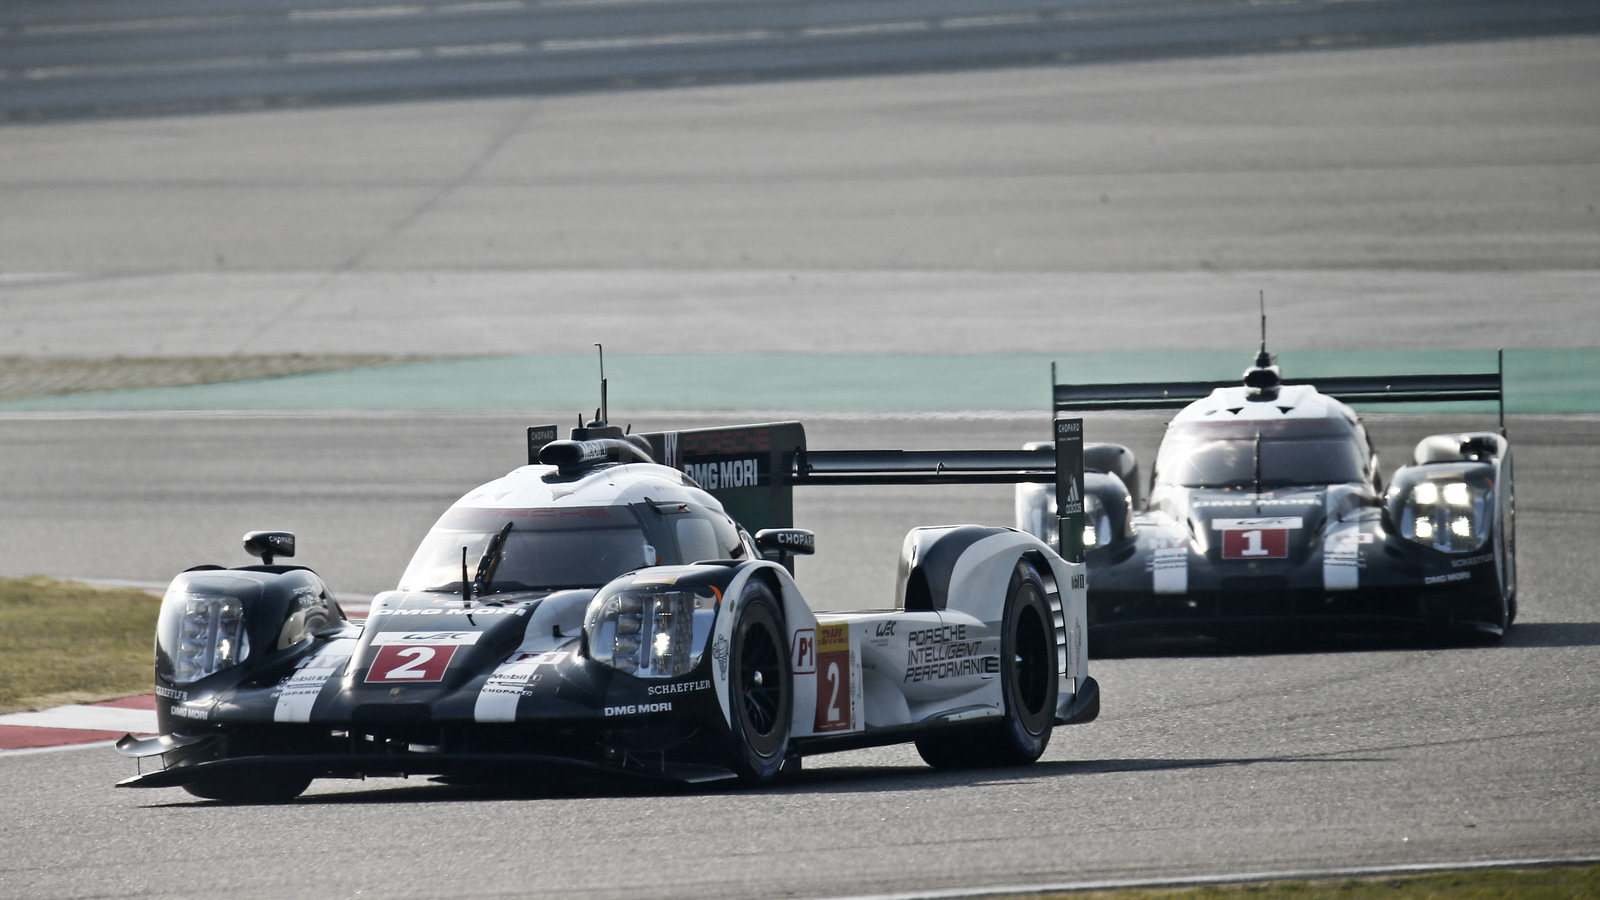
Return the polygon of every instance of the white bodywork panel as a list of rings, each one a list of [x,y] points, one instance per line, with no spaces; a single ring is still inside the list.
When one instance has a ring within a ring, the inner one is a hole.
[[[1013,571],[1025,553],[1045,562],[1049,572],[1041,572],[1057,588],[1047,597],[1058,641],[1059,711],[1068,710],[1087,675],[1087,648],[1085,566],[1066,562],[1033,536],[1007,530],[977,541],[962,553],[952,574],[945,610],[911,611],[891,609],[856,612],[825,612],[796,619],[794,607],[788,607],[795,703],[792,734],[797,737],[854,732],[932,722],[998,717],[1004,714],[1000,653],[1005,600]]]

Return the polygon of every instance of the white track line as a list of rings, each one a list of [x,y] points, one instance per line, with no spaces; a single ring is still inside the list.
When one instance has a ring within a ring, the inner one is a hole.
[[[26,756],[89,749],[109,749],[115,746],[115,741],[103,741],[98,741],[28,748],[0,750],[0,758],[19,756]]]
[[[1437,872],[1509,868],[1521,868],[1600,863],[1600,856],[1579,856],[1465,861],[1357,867],[1245,872],[1165,878],[1130,879],[1002,885],[876,894],[835,896],[832,900],[943,900],[953,898],[1140,889],[1198,887],[1214,885],[1418,874]]]
[[[72,704],[39,711],[0,715],[0,725],[7,725],[79,730],[153,733],[157,731],[155,711],[147,710]]]

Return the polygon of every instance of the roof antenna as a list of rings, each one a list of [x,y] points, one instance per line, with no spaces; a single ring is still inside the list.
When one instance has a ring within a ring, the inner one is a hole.
[[[1258,296],[1260,312],[1260,324],[1261,336],[1260,347],[1255,364],[1257,368],[1264,368],[1273,365],[1273,360],[1267,349],[1267,320],[1264,303],[1264,290],[1258,290]]]
[[[1264,290],[1258,292],[1260,308],[1261,340],[1259,351],[1253,366],[1244,373],[1243,383],[1247,389],[1247,400],[1270,401],[1277,398],[1281,381],[1281,373],[1272,354],[1267,350],[1266,331],[1266,318],[1264,302]]]
[[[599,424],[604,425],[608,423],[607,381],[605,375],[603,345],[597,341],[594,345],[599,353],[601,407],[599,413]]]

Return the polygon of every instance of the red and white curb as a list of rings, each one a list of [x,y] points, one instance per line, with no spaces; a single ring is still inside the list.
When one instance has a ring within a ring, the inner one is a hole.
[[[0,756],[27,753],[80,745],[100,744],[117,739],[128,733],[152,734],[157,731],[153,693],[120,698],[99,703],[66,705],[44,710],[0,715]]]

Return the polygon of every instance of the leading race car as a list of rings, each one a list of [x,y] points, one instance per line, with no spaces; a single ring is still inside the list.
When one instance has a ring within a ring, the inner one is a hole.
[[[1364,426],[1347,402],[1502,400],[1501,374],[1326,378],[1317,384],[1285,384],[1263,341],[1261,352],[1240,385],[1203,382],[1054,386],[1057,411],[1182,408],[1168,425],[1151,474],[1148,500],[1141,502],[1137,461],[1127,447],[1106,443],[1086,448],[1086,523],[1081,534],[1061,537],[1086,546],[1089,569],[1088,619],[1095,648],[1108,648],[1114,640],[1161,632],[1253,638],[1288,627],[1315,634],[1353,629],[1405,630],[1449,638],[1472,634],[1498,640],[1517,616],[1513,461],[1501,411],[1501,431],[1431,435],[1416,445],[1413,464],[1398,468],[1386,484]],[[1017,526],[1049,541],[1056,540],[1055,497],[1032,484],[1017,486]]]
[[[315,778],[425,774],[512,779],[569,767],[696,782],[737,776],[747,782],[767,782],[809,754],[910,740],[937,767],[1027,764],[1042,753],[1055,725],[1091,721],[1099,710],[1098,685],[1088,674],[1082,561],[1069,562],[1039,539],[1011,529],[970,525],[913,529],[904,541],[896,595],[859,612],[813,612],[792,578],[793,556],[813,552],[812,533],[790,527],[794,485],[983,482],[1054,478],[1051,468],[1077,470],[1080,435],[1065,439],[1061,466],[1012,452],[806,451],[804,429],[794,422],[629,436],[600,417],[559,441],[552,426],[529,429],[529,464],[468,493],[443,514],[419,546],[396,589],[376,596],[365,624],[348,622],[325,582],[309,568],[277,562],[296,550],[288,532],[252,532],[244,542],[261,565],[196,567],[174,578],[163,602],[156,636],[157,737],[119,741],[120,752],[161,764],[120,784],[130,787],[180,786],[201,797],[247,802],[292,799]]]

